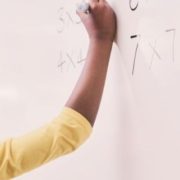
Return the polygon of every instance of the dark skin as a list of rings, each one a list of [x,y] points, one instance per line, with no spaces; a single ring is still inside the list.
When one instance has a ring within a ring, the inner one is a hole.
[[[105,0],[90,0],[90,14],[88,14],[77,12],[87,30],[89,37],[89,48],[85,64],[81,74],[77,83],[69,99],[66,104],[66,106],[71,108],[77,111],[86,117],[92,126],[94,125],[97,114],[101,100],[105,83],[109,61],[111,51],[116,31],[116,20],[115,15],[112,9],[109,5]]]

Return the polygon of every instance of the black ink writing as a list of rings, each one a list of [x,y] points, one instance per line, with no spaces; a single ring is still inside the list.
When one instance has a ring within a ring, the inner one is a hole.
[[[142,36],[138,35],[133,35],[132,34],[131,39],[138,38],[139,38],[139,39],[136,45],[134,56],[133,62],[132,75],[134,75],[135,68],[136,64],[137,52],[138,52],[140,37]]]
[[[170,33],[168,32],[172,32],[173,33],[172,44],[172,60],[174,63],[175,59],[175,43],[176,33],[176,29],[168,29],[164,32]]]
[[[139,2],[135,3],[137,4],[133,6],[134,2],[133,4],[133,0],[129,0],[129,6],[132,11],[134,11],[138,8],[139,4]]]
[[[57,12],[58,12],[58,27],[57,32],[61,34],[65,29],[65,27],[68,27],[70,25],[77,25],[81,24],[81,21],[76,18],[74,18],[78,16],[71,13],[67,11],[69,10],[65,9],[63,6],[59,8]]]
[[[64,51],[64,53],[61,49],[60,53],[57,67],[59,68],[61,72],[63,72],[70,68],[74,69],[79,65],[84,62],[86,58],[84,57],[83,56],[83,51],[81,48],[78,52],[74,53],[73,51],[69,52]]]
[[[133,35],[129,38],[133,39],[137,39],[138,38],[137,44],[136,45],[134,54],[133,59],[132,75],[134,75],[137,61],[137,56],[141,40],[146,41],[147,46],[146,49],[149,48],[152,52],[151,58],[150,61],[149,69],[151,69],[156,56],[156,59],[161,61],[165,59],[166,58],[167,60],[167,49],[169,49],[171,48],[171,53],[170,58],[172,58],[172,62],[175,62],[175,47],[176,33],[176,29],[174,28],[170,28],[172,29],[166,29],[164,33],[172,33],[172,40],[169,40],[173,42],[168,43],[164,44],[163,42],[162,44],[162,40],[166,40],[167,36],[168,35],[164,36],[166,34],[161,34],[159,37],[154,40],[154,43],[153,43],[148,40],[142,38],[145,38],[141,35]],[[157,45],[159,42],[159,48],[163,51],[157,50]],[[163,57],[163,54],[164,56],[166,52],[166,56]],[[170,48],[168,46],[170,44]],[[166,46],[166,44],[168,45]]]

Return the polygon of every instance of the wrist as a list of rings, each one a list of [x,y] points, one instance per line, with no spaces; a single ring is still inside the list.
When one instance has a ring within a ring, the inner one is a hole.
[[[91,37],[90,39],[89,37],[90,44],[93,43],[104,45],[107,45],[112,46],[113,44],[113,40],[107,38],[103,38]]]
[[[114,36],[109,33],[105,33],[105,32],[98,33],[94,32],[95,33],[90,33],[89,36],[90,40],[93,40],[106,42],[109,43],[107,42],[111,43],[109,42],[113,43],[114,39]]]

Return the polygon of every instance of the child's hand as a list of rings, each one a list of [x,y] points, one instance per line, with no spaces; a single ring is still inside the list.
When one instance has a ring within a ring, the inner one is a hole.
[[[106,0],[90,0],[90,14],[87,14],[80,12],[77,11],[77,13],[81,19],[89,35],[90,40],[91,39],[106,40],[111,41],[113,42],[116,32],[116,18],[115,14],[112,9],[109,5]]]

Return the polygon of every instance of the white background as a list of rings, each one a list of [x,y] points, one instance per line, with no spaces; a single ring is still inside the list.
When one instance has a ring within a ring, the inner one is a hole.
[[[176,0],[172,1],[154,0],[112,0],[112,6],[116,13],[118,22],[117,39],[116,39],[119,49],[114,45],[103,98],[93,133],[89,140],[76,152],[56,160],[16,179],[21,180],[47,180],[51,179],[55,180],[64,179],[95,180],[99,179],[108,180],[157,180],[161,179],[166,180],[172,179],[179,180],[180,144],[179,138],[180,134],[179,92],[180,88],[179,84],[180,66],[178,45],[180,41],[179,37],[180,25],[178,20],[180,3]],[[69,96],[83,66],[88,44],[87,34],[75,13],[75,7],[76,1],[70,0],[65,1],[59,0],[31,0],[26,1],[20,0],[0,0],[0,21],[1,25],[0,32],[0,123],[1,140],[11,137],[18,136],[37,128],[54,118],[59,112]],[[138,2],[138,8],[133,12],[129,7],[135,7]],[[130,37],[134,35],[139,35],[135,38]],[[133,70],[133,61],[136,62]]]
[[[88,38],[85,30],[75,13],[75,1],[43,0],[33,0],[29,1],[17,0],[0,0],[0,20],[1,24],[0,33],[0,112],[0,120],[1,124],[0,129],[0,138],[2,141],[7,138],[21,135],[41,126],[50,121],[58,114],[68,98],[76,82],[84,63],[83,59],[85,58],[88,45]],[[113,179],[119,179],[120,175],[120,169],[122,161],[120,160],[121,134],[121,122],[118,114],[125,111],[120,102],[119,104],[120,99],[124,98],[121,93],[123,90],[116,87],[118,83],[117,81],[121,82],[122,77],[116,74],[117,70],[121,71],[122,68],[119,59],[114,57],[109,70],[110,71],[105,89],[103,101],[97,118],[97,122],[91,137],[79,150],[70,155],[58,159],[16,179],[21,180],[30,180],[34,179],[41,180],[47,180],[51,179],[55,180],[64,179],[68,180],[75,179],[102,179],[106,180]],[[115,46],[114,51],[118,52]],[[117,107],[121,108],[117,111]],[[116,70],[112,69],[119,68]]]

